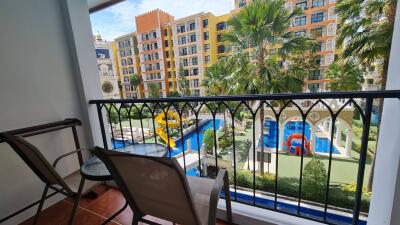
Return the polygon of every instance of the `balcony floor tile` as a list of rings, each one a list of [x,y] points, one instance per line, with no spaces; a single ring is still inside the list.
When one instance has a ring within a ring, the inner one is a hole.
[[[74,220],[74,225],[98,225],[124,205],[125,201],[124,197],[122,195],[117,189],[103,185],[99,185],[93,190],[97,194],[97,198],[89,197],[82,197],[77,213]],[[41,213],[38,224],[43,225],[66,225],[69,214],[72,207],[72,201],[69,197],[49,207]],[[114,225],[131,225],[133,213],[128,206],[124,211],[115,218],[112,222],[107,224]],[[147,219],[163,225],[172,225],[172,223],[161,219],[150,216],[144,217]],[[31,225],[33,218],[30,218],[19,225]],[[216,225],[227,225],[222,221],[217,221]]]

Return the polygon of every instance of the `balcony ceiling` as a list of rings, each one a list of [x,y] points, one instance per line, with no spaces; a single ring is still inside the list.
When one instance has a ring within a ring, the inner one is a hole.
[[[91,13],[93,13],[111,6],[113,5],[121,2],[125,0],[87,0],[88,5],[90,14]]]

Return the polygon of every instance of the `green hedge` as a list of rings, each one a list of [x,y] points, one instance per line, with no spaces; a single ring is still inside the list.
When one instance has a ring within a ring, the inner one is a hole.
[[[329,193],[329,205],[335,206],[348,209],[353,210],[354,206],[354,198],[355,194],[354,190],[345,189],[340,186],[335,186],[331,185]],[[278,194],[296,198],[298,197],[298,192],[299,178],[278,177]],[[256,173],[256,190],[274,193],[275,191],[275,176],[272,174],[266,174],[262,176]],[[237,186],[252,189],[253,187],[253,173],[250,171],[242,171],[238,170],[236,173],[237,177]],[[324,197],[318,197],[319,194],[313,195],[313,193],[304,194],[304,191],[302,191],[302,199],[305,200],[312,201],[324,204]],[[363,194],[361,202],[361,212],[368,212],[369,208],[370,198],[370,194]],[[233,170],[229,174],[230,182],[233,186]]]

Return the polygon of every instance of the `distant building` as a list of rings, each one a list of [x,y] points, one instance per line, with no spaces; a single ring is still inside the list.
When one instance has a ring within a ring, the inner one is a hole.
[[[363,76],[362,90],[365,91],[373,91],[380,90],[380,83],[379,85],[380,73],[379,68],[381,63],[377,62],[375,62],[370,65],[368,65],[362,66]]]
[[[137,40],[136,33],[130,33],[119,37],[115,39],[115,55],[117,63],[118,71],[121,85],[122,97],[126,99],[139,98],[144,95],[143,90],[143,83],[136,88],[130,84],[130,78],[133,76],[142,76],[140,65],[138,45]]]
[[[113,42],[107,41],[103,41],[100,35],[94,36],[94,42],[96,54],[98,65],[99,74],[101,83],[101,88],[104,99],[119,99],[120,97],[119,79],[118,74],[116,68],[117,68],[116,63],[114,56],[114,51]]]
[[[174,17],[161,10],[157,9],[152,11],[151,11],[135,17],[137,33],[138,44],[140,63],[144,87],[144,93],[146,97],[148,97],[150,84],[156,84],[163,96],[166,97],[169,92],[167,69],[167,62],[165,54],[166,48],[164,42],[165,42],[165,38],[162,32],[164,26],[173,22]]]

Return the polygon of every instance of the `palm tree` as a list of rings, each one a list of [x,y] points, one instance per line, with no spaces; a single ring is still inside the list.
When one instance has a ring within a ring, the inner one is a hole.
[[[386,89],[387,74],[391,44],[397,4],[397,0],[356,0],[338,0],[336,7],[336,12],[341,19],[341,25],[338,31],[338,43],[341,45],[345,43],[342,55],[345,59],[355,57],[360,61],[370,64],[376,61],[382,61],[381,68],[381,74],[380,81],[382,90]],[[372,160],[371,171],[367,187],[371,191],[375,160],[375,155]],[[378,133],[378,137],[383,106],[383,101],[380,99],[378,110]]]
[[[255,54],[255,59],[254,66],[248,66],[248,74],[242,74],[238,73],[239,76],[231,76],[239,85],[236,90],[238,93],[255,94],[259,94],[289,92],[301,91],[304,83],[305,70],[300,68],[299,65],[290,65],[286,68],[279,65],[279,63],[290,59],[291,53],[303,51],[304,53],[305,44],[309,43],[308,39],[303,37],[296,37],[290,29],[292,19],[302,13],[301,9],[297,8],[291,12],[285,8],[285,0],[255,0],[228,21],[231,31],[224,36],[225,40],[229,41],[231,49],[235,52],[240,52],[241,56],[248,54]],[[264,139],[260,138],[261,157],[260,162],[260,173],[264,174]],[[261,138],[264,136],[264,108],[260,107]],[[237,59],[241,59],[240,55]]]
[[[361,89],[362,76],[362,72],[356,63],[352,61],[348,61],[344,62],[334,63],[330,64],[326,73],[326,77],[332,81],[328,84],[331,91],[352,91]]]

